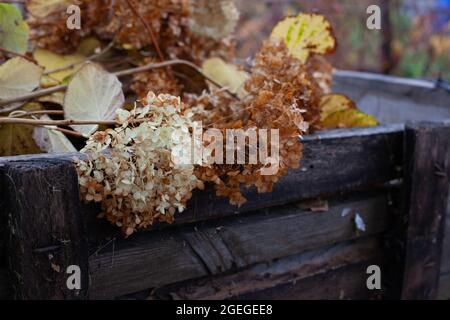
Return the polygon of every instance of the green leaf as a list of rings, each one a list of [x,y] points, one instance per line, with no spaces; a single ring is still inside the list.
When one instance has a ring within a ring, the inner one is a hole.
[[[0,47],[2,48],[16,53],[23,54],[27,51],[28,47],[29,28],[27,24],[23,19],[21,13],[18,8],[11,4],[0,3]]]

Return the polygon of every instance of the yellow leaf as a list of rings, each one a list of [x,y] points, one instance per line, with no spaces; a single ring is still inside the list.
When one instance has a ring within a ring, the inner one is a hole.
[[[321,97],[320,105],[321,113],[321,121],[325,120],[328,116],[335,112],[344,110],[349,109],[357,109],[356,105],[351,99],[344,95],[340,94],[328,94]]]
[[[305,63],[312,53],[319,54],[327,54],[332,52],[337,48],[337,43],[331,24],[322,15],[301,13],[296,17],[290,17],[283,20],[276,25],[272,32],[271,37],[278,39],[283,40],[288,48],[291,54]]]
[[[366,114],[356,109],[348,109],[331,113],[322,123],[322,127],[326,129],[343,128],[369,127],[376,126],[379,124],[375,117],[371,115]]]
[[[102,44],[97,38],[93,37],[88,37],[84,39],[83,39],[79,46],[78,47],[76,53],[87,57],[88,56],[93,55],[96,51],[97,49],[101,48]]]
[[[248,75],[245,71],[239,70],[237,66],[225,62],[219,58],[211,58],[206,60],[203,64],[202,68],[204,73],[223,87],[227,87],[230,91],[237,94],[242,99],[247,93],[243,86],[244,82],[248,79]],[[215,88],[215,86],[210,83],[211,88]]]
[[[0,100],[10,99],[19,97],[34,90],[39,86],[39,82],[43,72],[42,68],[31,62],[21,57],[16,57],[7,61],[0,66]]]
[[[38,18],[43,18],[53,13],[60,11],[65,11],[66,9],[73,1],[69,0],[30,0],[27,4],[27,9],[30,14]]]
[[[41,153],[41,151],[34,141],[32,136],[33,132],[33,127],[26,125],[6,124],[0,126],[0,156],[8,156],[28,154],[32,154]],[[34,111],[42,109],[41,105],[37,103],[30,103],[21,108],[26,111]]]
[[[85,59],[85,56],[81,54],[64,55],[60,55],[44,49],[37,48],[33,53],[33,57],[38,63],[40,65],[44,67],[46,72],[64,67],[81,61]],[[79,64],[58,72],[52,73],[42,78],[42,86],[44,87],[53,86],[58,84],[81,68],[81,65]]]

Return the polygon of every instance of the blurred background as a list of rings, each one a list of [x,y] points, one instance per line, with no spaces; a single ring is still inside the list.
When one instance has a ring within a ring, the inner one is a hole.
[[[241,14],[240,24],[237,28],[238,48],[238,55],[241,60],[253,55],[261,43],[270,33],[276,22],[286,15],[295,15],[300,11],[321,13],[327,17],[333,24],[339,44],[338,50],[330,59],[336,69],[341,69],[374,72],[413,78],[440,79],[450,81],[450,0],[235,0]],[[366,21],[369,16],[366,12],[368,6],[374,4],[379,5],[382,13],[382,30],[369,30],[366,26]]]

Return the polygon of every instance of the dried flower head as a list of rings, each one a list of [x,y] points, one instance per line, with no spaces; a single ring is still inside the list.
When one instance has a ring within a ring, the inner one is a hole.
[[[116,128],[97,132],[91,136],[82,152],[87,154],[87,160],[76,160],[80,187],[83,200],[88,201],[102,202],[102,213],[110,222],[122,228],[125,235],[131,235],[136,229],[148,227],[157,221],[172,222],[176,211],[183,211],[193,189],[203,188],[203,184],[194,174],[194,166],[190,164],[181,164],[173,160],[171,151],[179,147],[182,142],[174,137],[173,133],[193,126],[190,110],[186,109],[178,97],[167,95],[156,95],[150,91],[143,106],[130,111],[118,110],[116,119],[121,125]]]

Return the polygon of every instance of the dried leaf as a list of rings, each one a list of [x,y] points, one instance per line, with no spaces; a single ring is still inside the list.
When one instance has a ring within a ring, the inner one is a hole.
[[[28,154],[32,154],[41,153],[41,151],[34,141],[32,136],[33,132],[33,126],[10,124],[0,125],[0,156],[8,156]],[[30,103],[21,108],[25,111],[34,111],[42,109],[41,105],[37,103]]]
[[[351,99],[344,95],[340,94],[329,94],[321,97],[320,105],[321,111],[321,121],[325,120],[328,116],[335,112],[336,112],[348,109],[357,109],[356,105]]]
[[[83,66],[74,76],[68,86],[64,102],[64,110],[66,119],[87,120],[112,120],[115,115],[115,111],[123,105],[125,99],[122,89],[122,85],[115,75],[108,73],[99,66],[92,63]],[[98,129],[98,125],[73,125],[72,127],[86,136],[89,136]]]
[[[322,127],[326,129],[343,128],[369,127],[376,126],[379,124],[375,117],[371,115],[366,114],[356,109],[348,109],[335,112],[328,116],[322,123]]]
[[[33,56],[40,66],[44,67],[46,72],[52,70],[67,66],[74,63],[82,61],[86,57],[80,54],[64,55],[60,55],[44,49],[37,48],[33,53]],[[81,65],[77,65],[61,71],[49,74],[48,76],[44,76],[41,81],[43,87],[53,86],[59,84],[66,78],[70,76],[81,68]]]
[[[244,82],[248,79],[249,75],[245,71],[239,70],[237,66],[225,62],[219,58],[210,58],[204,62],[202,68],[204,73],[209,77],[215,81],[222,86],[227,88],[234,93],[237,93],[239,97],[243,98],[247,93],[244,88]],[[216,87],[211,84],[212,89]]]
[[[74,1],[68,0],[30,0],[27,4],[27,9],[29,13],[38,18],[43,18],[53,13],[64,10]]]
[[[46,151],[48,153],[58,153],[73,152],[77,152],[77,150],[63,133],[55,130],[56,126],[47,126],[45,127],[35,127],[33,133],[33,138],[37,145],[42,151]],[[41,117],[41,120],[51,120],[47,115]]]
[[[217,40],[221,40],[231,34],[234,30],[239,19],[239,12],[234,4],[233,0],[223,0],[219,1],[203,0],[189,0],[189,6],[190,12],[189,27],[192,32],[199,35],[210,37]]]
[[[0,100],[10,99],[19,97],[32,91],[38,87],[43,71],[43,69],[35,64],[21,57],[16,57],[7,61],[0,66]]]
[[[289,17],[278,23],[272,31],[271,37],[283,40],[288,48],[291,55],[301,60],[303,63],[307,61],[309,56],[314,53],[317,54],[328,54],[334,51],[338,45],[331,25],[322,15],[301,13],[296,17]]]
[[[9,4],[0,3],[0,47],[10,51],[22,54],[26,52],[28,47],[29,28],[27,23],[23,19],[20,10],[13,5]]]

